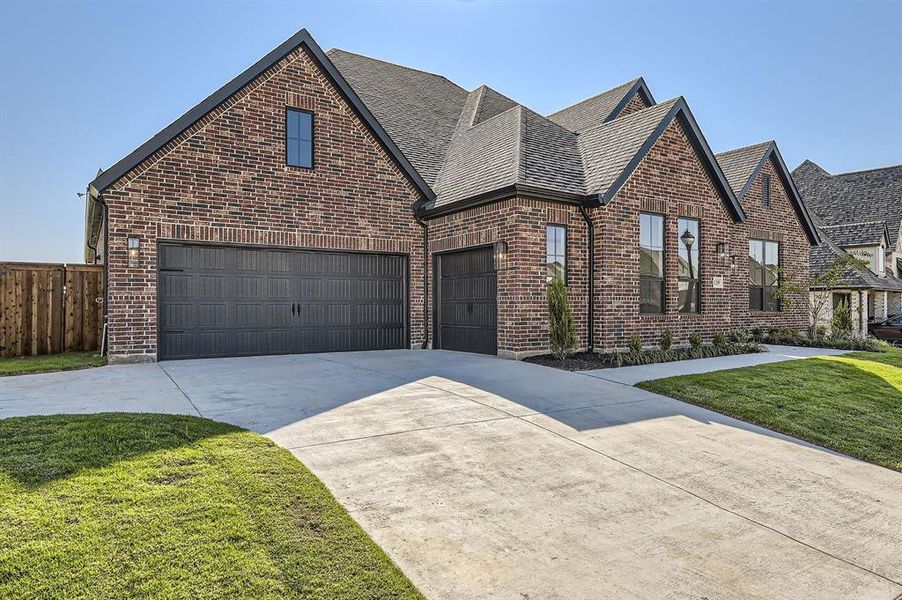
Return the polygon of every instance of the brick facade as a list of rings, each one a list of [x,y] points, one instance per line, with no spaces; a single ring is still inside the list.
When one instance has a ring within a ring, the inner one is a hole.
[[[791,201],[788,191],[779,176],[775,160],[772,155],[759,173],[741,201],[747,216],[747,222],[735,225],[734,236],[729,253],[736,256],[737,264],[736,275],[733,279],[733,302],[732,307],[734,326],[752,328],[795,328],[803,331],[807,329],[809,321],[808,306],[808,292],[787,296],[784,302],[786,309],[778,312],[750,311],[748,294],[749,272],[748,245],[749,239],[773,240],[779,243],[779,259],[782,277],[790,279],[805,287],[809,277],[810,243]],[[766,175],[771,180],[770,207],[763,206],[763,183]]]
[[[304,50],[299,48],[271,67],[244,88],[107,189],[102,195],[109,208],[108,298],[109,350],[112,359],[152,359],[156,356],[157,304],[157,243],[161,240],[184,240],[304,248],[381,251],[409,255],[410,283],[409,317],[411,342],[420,342],[423,334],[422,230],[413,217],[410,207],[420,196]],[[314,169],[286,166],[284,138],[285,108],[291,106],[314,111]],[[126,240],[129,235],[140,238],[140,268],[127,268]]]
[[[640,93],[635,93],[618,115],[617,118],[625,116],[635,112],[650,107],[643,99]]]

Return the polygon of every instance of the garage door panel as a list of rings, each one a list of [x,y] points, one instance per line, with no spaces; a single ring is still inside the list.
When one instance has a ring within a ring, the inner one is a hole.
[[[437,346],[446,349],[497,354],[497,305],[496,298],[497,282],[492,248],[480,248],[442,255],[436,260],[437,320]]]
[[[160,358],[174,358],[397,348],[406,347],[407,258],[401,256],[305,251],[160,244],[160,330]]]

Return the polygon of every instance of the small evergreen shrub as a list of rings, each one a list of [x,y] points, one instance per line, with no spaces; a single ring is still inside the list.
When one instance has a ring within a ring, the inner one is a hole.
[[[554,277],[548,287],[547,294],[549,310],[550,348],[553,355],[560,360],[564,360],[575,351],[577,342],[576,338],[572,312],[570,306],[566,288],[561,277]]]
[[[632,334],[629,339],[628,344],[629,349],[631,353],[638,354],[642,352],[643,345],[643,341],[642,337],[638,334]]]
[[[672,346],[674,335],[673,331],[668,328],[663,331],[660,338],[659,342],[659,346],[661,350],[666,351],[670,350]]]
[[[727,342],[727,335],[723,332],[716,332],[713,337],[713,345],[718,348],[726,346]]]
[[[698,332],[692,332],[689,336],[688,340],[691,348],[694,350],[698,350],[702,344],[702,335]]]
[[[730,342],[737,343],[745,343],[749,341],[749,335],[747,330],[743,328],[735,328],[728,331],[728,338]]]
[[[852,313],[850,305],[846,300],[842,300],[837,306],[834,311],[831,323],[831,335],[839,337],[850,337],[853,325],[852,320]]]

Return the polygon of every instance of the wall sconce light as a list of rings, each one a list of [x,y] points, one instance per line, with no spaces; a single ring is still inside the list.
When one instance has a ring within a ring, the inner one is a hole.
[[[726,266],[726,248],[725,243],[721,242],[716,245],[717,261],[718,266],[722,267]]]
[[[737,266],[737,259],[736,255],[731,255],[731,272],[734,276],[736,274]]]
[[[508,244],[504,241],[496,241],[493,248],[494,252],[494,267],[496,271],[506,270],[508,267]]]
[[[139,238],[135,237],[127,237],[127,266],[131,268],[138,267],[140,263],[139,259],[140,243]]]

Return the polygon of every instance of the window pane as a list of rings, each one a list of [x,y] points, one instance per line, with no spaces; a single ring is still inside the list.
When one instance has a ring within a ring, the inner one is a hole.
[[[299,139],[299,112],[294,110],[287,110],[286,136],[290,140],[295,140]]]
[[[297,166],[306,167],[312,167],[312,144],[308,141],[298,141],[299,155]]]
[[[640,312],[645,313],[658,313],[663,312],[663,281],[659,279],[647,278],[642,277],[640,280]]]
[[[548,225],[546,228],[546,259],[547,281],[551,281],[552,277],[557,276],[561,276],[566,282],[566,228],[561,226]]]
[[[779,255],[778,244],[774,242],[768,242],[764,243],[765,249],[766,279],[765,284],[771,286],[776,285],[778,277],[779,260],[778,257]]]
[[[296,140],[287,140],[287,160],[289,165],[294,166],[298,166],[300,158],[300,143]]]
[[[561,257],[565,256],[566,252],[566,230],[561,227],[556,227],[555,250],[555,254]]]
[[[298,139],[305,141],[312,141],[312,114],[306,112],[295,111],[298,117]]]
[[[640,276],[663,277],[663,217],[659,215],[644,214],[640,215]]]
[[[749,290],[749,306],[750,310],[754,310],[759,311],[763,310],[762,301],[762,288],[758,287],[751,287]]]
[[[640,276],[656,277],[658,278],[663,277],[663,252],[659,250],[653,250],[642,248],[640,250]]]
[[[286,115],[286,159],[289,166],[312,167],[312,114],[294,109],[288,109]]]
[[[778,299],[775,295],[775,287],[768,287],[764,289],[764,293],[767,298],[767,311],[779,311],[780,307]]]
[[[759,286],[763,284],[763,275],[764,253],[762,241],[752,240],[749,243],[749,272],[750,284]]]
[[[691,219],[679,219],[678,224],[678,233],[677,244],[679,253],[678,268],[678,277],[683,278],[697,279],[699,276],[699,249],[700,245],[699,232],[699,224],[697,220]],[[687,232],[693,237],[693,242],[688,251],[682,236]]]

